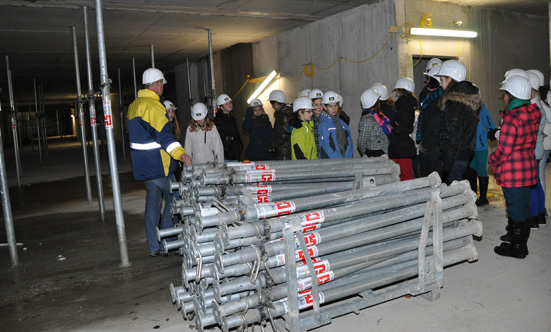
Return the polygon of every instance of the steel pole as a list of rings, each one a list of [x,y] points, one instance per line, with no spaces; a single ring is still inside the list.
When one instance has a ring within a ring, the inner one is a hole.
[[[15,234],[13,223],[13,219],[11,207],[9,190],[8,185],[3,146],[2,132],[0,129],[0,180],[2,199],[3,212],[5,224],[7,241],[9,248],[11,262],[12,266],[18,265],[19,264]],[[0,104],[0,115],[1,113],[1,102]]]
[[[154,45],[150,45],[151,62],[151,67],[154,68],[155,68],[155,64],[154,49]]]
[[[136,75],[135,62],[135,58],[132,58],[133,77],[134,89],[134,99],[137,99],[137,88]]]
[[[77,102],[79,121],[79,126],[81,138],[81,142],[83,154],[84,165],[85,181],[88,204],[91,204],[92,199],[90,179],[88,165],[88,160],[86,142],[85,122],[84,118],[84,114],[82,104],[80,74],[77,45],[76,32],[74,25],[72,28],[72,32],[74,51],[74,58],[76,78],[77,98]]]
[[[37,136],[39,155],[40,163],[42,163],[43,159],[42,154],[41,133],[40,126],[40,122],[39,120],[40,116],[37,94],[36,79],[33,79],[34,92],[35,110],[35,114],[37,130]]]
[[[43,139],[42,139],[45,155],[47,158],[49,155],[48,144],[47,133],[47,129],[45,115],[45,102],[43,84],[41,83],[40,87],[41,109],[42,117],[41,115],[42,129]]]
[[[102,176],[100,158],[98,143],[97,126],[95,103],[95,98],[93,89],[93,85],[91,63],[88,27],[87,10],[87,6],[83,6],[85,37],[88,83],[88,103],[92,137],[93,143],[93,148],[98,195],[98,202],[101,222],[105,220],[105,216],[104,195],[102,181]]]
[[[189,58],[186,58],[186,62],[187,80],[188,86],[189,100],[189,104],[191,107],[192,101],[192,93],[191,86],[190,71]]]
[[[17,183],[18,187],[21,187],[21,170],[19,150],[19,146],[17,128],[17,123],[15,115],[15,111],[14,102],[12,82],[11,75],[11,71],[9,68],[9,58],[6,54],[6,65],[8,84],[8,91],[10,103],[10,115],[13,138],[15,157],[16,165],[16,169]]]
[[[208,33],[209,56],[210,75],[211,83],[211,104],[213,112],[213,115],[217,106],[215,100],[216,96],[215,85],[214,65],[213,58],[212,37],[211,29],[207,29]]]
[[[113,197],[118,237],[121,259],[120,267],[127,267],[131,265],[129,260],[126,239],[124,219],[119,181],[118,169],[116,155],[116,148],[114,142],[110,93],[110,88],[107,67],[106,54],[104,36],[102,9],[101,0],[95,0],[97,33],[99,54],[101,78],[102,96],[104,115],[104,119],[108,142],[108,151],[113,193]]]
[[[121,79],[120,68],[118,68],[118,77],[119,97],[119,108],[120,114],[121,134],[122,149],[123,155],[123,161],[126,162],[125,143],[124,119],[123,103],[122,94],[121,83]]]

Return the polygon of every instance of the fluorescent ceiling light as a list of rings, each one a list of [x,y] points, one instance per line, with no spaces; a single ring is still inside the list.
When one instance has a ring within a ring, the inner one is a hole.
[[[410,34],[414,35],[431,36],[454,37],[469,38],[473,38],[477,37],[477,32],[471,31],[454,30],[440,29],[415,28],[411,28]]]
[[[274,69],[268,76],[255,91],[249,98],[247,101],[247,105],[248,104],[260,94],[273,79],[277,74],[277,73]]]

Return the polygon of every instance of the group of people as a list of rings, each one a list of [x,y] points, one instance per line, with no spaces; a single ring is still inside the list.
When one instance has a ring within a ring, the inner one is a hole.
[[[497,128],[480,97],[479,87],[466,80],[467,69],[460,61],[431,59],[425,71],[426,83],[417,99],[415,85],[411,78],[400,78],[394,86],[396,99],[391,98],[387,87],[377,82],[360,95],[362,114],[360,119],[357,149],[361,156],[375,157],[387,155],[400,166],[400,180],[407,180],[437,172],[446,183],[468,179],[474,192],[481,191],[476,205],[486,205],[488,185],[487,162],[493,167],[496,183],[502,187],[507,205],[508,222],[502,244],[494,250],[499,255],[523,258],[528,254],[527,242],[530,231],[545,223],[545,164],[551,148],[551,126],[545,126],[551,116],[543,74],[535,69],[527,71],[516,69],[507,72],[501,88],[504,92],[504,110],[500,113],[503,118],[501,128]],[[156,240],[155,227],[169,228],[176,222],[169,214],[169,204],[165,204],[161,219],[162,196],[169,203],[172,199],[168,181],[175,181],[174,173],[179,161],[189,165],[211,162],[237,161],[242,159],[243,145],[233,110],[232,99],[224,93],[217,97],[217,111],[213,120],[209,117],[206,105],[197,103],[191,107],[192,120],[186,130],[185,147],[180,146],[180,130],[174,118],[175,104],[162,100],[163,86],[166,81],[161,71],[152,67],[143,73],[144,88],[138,92],[138,97],[128,108],[128,121],[133,169],[136,180],[144,180],[146,187],[146,232],[150,255],[154,257],[163,253],[162,244]],[[249,144],[243,155],[246,160],[287,160],[329,158],[352,158],[354,149],[349,125],[350,117],[342,110],[343,98],[336,92],[304,89],[290,106],[283,91],[274,89],[268,96],[274,112],[273,127],[260,99],[251,100],[243,121],[243,130],[250,134]],[[498,141],[498,149],[488,158],[488,139]]]

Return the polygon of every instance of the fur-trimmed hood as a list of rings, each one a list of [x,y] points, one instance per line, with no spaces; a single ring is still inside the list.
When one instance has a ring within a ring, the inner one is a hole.
[[[448,92],[444,92],[440,99],[438,106],[440,110],[443,110],[445,106],[448,101],[457,102],[463,104],[473,110],[478,112],[480,105],[480,97],[479,88],[475,85],[470,82],[466,81],[462,81],[455,84],[452,90]]]

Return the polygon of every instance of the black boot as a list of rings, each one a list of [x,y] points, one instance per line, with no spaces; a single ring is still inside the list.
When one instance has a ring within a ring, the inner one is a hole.
[[[535,231],[539,230],[539,227],[538,216],[532,216],[534,217],[530,217],[527,221],[529,222],[531,229]]]
[[[477,194],[477,174],[476,172],[473,168],[469,167],[468,166],[463,175],[463,178],[469,181],[471,188],[472,191],[476,194]]]
[[[537,216],[537,220],[539,225],[544,225],[548,224],[546,222],[546,217],[545,213],[546,212],[542,213]]]
[[[507,234],[501,236],[500,239],[501,240],[505,242],[509,242],[511,241],[511,237],[510,232],[512,228],[512,226],[514,222],[515,221],[509,218],[508,220],[508,224],[506,227]]]
[[[522,259],[528,255],[527,241],[529,237],[530,233],[530,225],[528,221],[522,222],[513,222],[510,232],[511,238],[511,243],[503,243],[499,246],[494,248],[494,252],[500,256],[511,257]]]
[[[489,182],[489,177],[479,177],[480,187],[480,196],[476,203],[477,206],[481,206],[488,205],[489,203],[487,199],[487,194]]]

